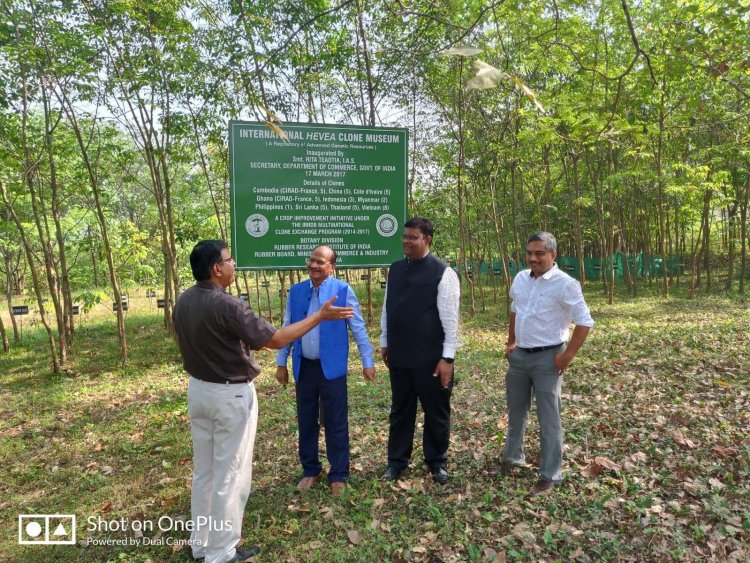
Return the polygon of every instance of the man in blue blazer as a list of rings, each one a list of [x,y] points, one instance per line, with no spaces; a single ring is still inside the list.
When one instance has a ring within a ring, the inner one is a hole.
[[[296,391],[296,400],[299,430],[299,455],[303,470],[303,477],[297,486],[301,491],[311,487],[323,476],[318,447],[320,401],[322,401],[327,455],[330,466],[328,478],[333,496],[337,496],[343,492],[349,473],[348,395],[346,377],[348,366],[349,339],[347,327],[351,330],[362,360],[364,379],[372,382],[375,377],[373,350],[356,295],[348,284],[331,276],[336,266],[336,252],[328,246],[319,246],[313,250],[307,262],[307,268],[310,279],[294,285],[290,288],[283,326],[297,322],[316,312],[328,300],[336,296],[335,304],[354,308],[354,316],[349,319],[324,323],[277,352],[277,379],[283,386],[288,383],[287,359],[291,351]]]

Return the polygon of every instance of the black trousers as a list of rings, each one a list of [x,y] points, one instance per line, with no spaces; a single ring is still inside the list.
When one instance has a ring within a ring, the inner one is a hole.
[[[400,368],[391,366],[390,371],[392,398],[388,446],[388,465],[400,470],[407,467],[412,453],[417,406],[417,400],[421,404],[424,415],[423,450],[425,462],[433,471],[441,467],[447,467],[447,453],[450,435],[450,399],[452,391],[453,380],[447,389],[442,388],[439,377],[433,377],[434,365],[423,368]]]

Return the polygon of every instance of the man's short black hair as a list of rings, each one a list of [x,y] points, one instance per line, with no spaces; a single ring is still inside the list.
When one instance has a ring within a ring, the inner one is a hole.
[[[210,279],[211,275],[211,270],[214,264],[219,264],[222,260],[222,250],[229,248],[227,244],[224,240],[201,240],[194,247],[190,255],[190,262],[193,275],[196,281],[206,281]]]
[[[432,237],[434,232],[433,226],[430,220],[426,218],[422,217],[414,217],[407,220],[404,224],[404,228],[416,228],[420,230],[423,235]]]

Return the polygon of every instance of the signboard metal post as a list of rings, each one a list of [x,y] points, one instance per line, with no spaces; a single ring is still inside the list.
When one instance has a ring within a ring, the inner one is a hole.
[[[20,317],[19,321],[20,325],[20,338],[23,338],[23,316],[28,315],[29,313],[29,309],[28,305],[20,305],[18,306],[12,306],[12,315]]]

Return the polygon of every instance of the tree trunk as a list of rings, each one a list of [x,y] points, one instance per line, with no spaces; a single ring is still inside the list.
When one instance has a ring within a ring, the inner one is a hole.
[[[746,174],[746,180],[740,201],[740,239],[741,243],[740,258],[740,276],[738,284],[738,292],[744,295],[745,287],[745,280],[747,273],[747,217],[748,201],[750,197],[750,174]]]
[[[585,287],[586,280],[584,247],[583,240],[583,236],[581,228],[581,217],[579,200],[580,196],[580,187],[578,167],[578,155],[571,151],[573,176],[574,190],[576,201],[574,206],[575,210],[575,216],[574,233],[576,250],[578,257],[580,282],[582,287]]]
[[[708,188],[704,196],[704,205],[702,218],[703,226],[703,260],[706,279],[706,291],[710,291],[712,284],[712,275],[710,260],[710,220],[711,210],[712,188]]]
[[[727,271],[727,276],[725,286],[726,291],[732,291],[735,263],[735,221],[736,205],[733,213],[730,209],[727,209],[727,228],[728,242]]]
[[[14,289],[13,277],[11,274],[12,260],[9,252],[3,252],[7,276],[6,285],[6,297],[9,315],[11,320],[13,331],[14,343],[18,344],[20,340],[18,325],[14,315],[12,314],[13,300],[13,287]]]
[[[655,162],[657,178],[658,205],[657,208],[659,225],[658,226],[658,249],[660,253],[662,272],[662,289],[663,297],[669,297],[669,280],[667,270],[667,258],[666,254],[665,241],[668,231],[665,224],[665,201],[663,169],[662,163],[663,153],[664,121],[664,106],[665,102],[663,90],[662,91],[659,118],[658,122],[659,126],[655,155]]]
[[[72,298],[64,239],[62,231],[59,189],[57,178],[57,170],[52,141],[55,126],[51,125],[51,109],[46,93],[46,89],[42,88],[45,122],[45,145],[49,162],[51,196],[50,201],[55,234],[55,239],[57,246],[57,257],[59,261],[59,269],[56,273],[59,281],[59,288],[62,298],[62,304],[59,303],[59,298],[54,300],[60,337],[60,350],[61,362],[64,366],[67,358],[68,347],[72,341],[74,329],[71,312]],[[58,120],[63,117],[60,113]]]
[[[121,301],[121,292],[109,236],[109,230],[101,200],[101,188],[97,174],[90,158],[88,136],[85,140],[76,115],[65,90],[60,88],[60,98],[64,109],[77,140],[81,156],[88,178],[94,201],[96,214],[98,221],[108,267],[111,286],[113,294],[113,302],[117,304],[116,310],[119,342],[121,353],[121,361],[124,366],[128,360],[128,351],[123,309]]]
[[[26,256],[32,276],[32,280],[42,322],[47,334],[53,373],[59,373],[61,367],[59,361],[52,329],[47,319],[47,315],[45,309],[39,280],[36,269],[33,252],[28,240],[25,228],[16,213],[9,198],[4,183],[0,179],[0,194],[10,216],[17,228],[21,243],[25,252]]]

